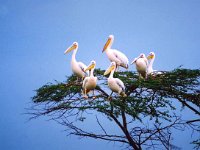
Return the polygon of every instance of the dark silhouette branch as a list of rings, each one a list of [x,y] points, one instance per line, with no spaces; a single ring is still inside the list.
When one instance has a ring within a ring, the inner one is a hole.
[[[96,117],[97,123],[98,123],[105,135],[106,134],[107,136],[107,133],[105,129],[103,127],[99,121],[97,115]]]
[[[200,119],[196,119],[194,120],[190,120],[185,122],[189,124],[190,123],[196,122],[200,122]]]

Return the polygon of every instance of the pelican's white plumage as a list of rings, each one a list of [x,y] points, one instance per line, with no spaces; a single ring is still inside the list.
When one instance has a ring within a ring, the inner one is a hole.
[[[113,45],[114,37],[113,35],[109,35],[108,39],[105,45],[104,46],[102,53],[103,52],[105,51],[108,57],[111,62],[115,62],[117,65],[118,66],[124,67],[124,68],[128,69],[128,64],[129,62],[127,57],[126,56],[126,55],[119,51],[115,49],[111,49],[112,43]]]
[[[138,57],[133,60],[131,64],[135,63],[136,64],[136,68],[139,74],[139,76],[143,76],[141,77],[146,78],[147,74],[148,61],[145,55],[145,54],[142,53],[138,56],[140,57]]]
[[[111,62],[111,64],[107,70],[105,71],[104,75],[106,75],[110,73],[109,77],[108,78],[108,84],[109,88],[113,91],[111,92],[115,92],[124,97],[126,97],[125,91],[125,87],[123,82],[119,79],[117,78],[113,78],[113,75],[116,68],[116,64],[115,62]]]
[[[163,72],[155,70],[153,70],[153,65],[155,58],[155,53],[154,52],[150,52],[148,56],[147,55],[147,60],[148,58],[149,62],[147,70],[147,74],[150,75],[159,75],[163,74]]]
[[[82,78],[86,76],[86,73],[83,71],[85,70],[87,66],[83,63],[81,62],[77,62],[76,58],[76,54],[78,49],[78,44],[79,43],[75,42],[68,48],[67,49],[64,53],[65,53],[65,54],[73,50],[74,50],[72,56],[71,62],[71,66],[73,73],[79,77],[83,77]],[[89,74],[89,71],[87,71],[87,74]]]
[[[150,53],[147,57],[148,60],[150,60],[148,65],[147,74],[149,74],[153,73],[154,69],[153,71],[153,63],[155,59],[155,53],[154,52],[150,52]]]
[[[90,76],[85,78],[83,81],[82,87],[83,89],[83,95],[86,99],[87,97],[87,93],[91,90],[93,90],[94,90],[97,84],[97,77],[94,77],[93,73],[96,65],[96,62],[95,61],[91,61],[90,65],[85,69],[85,71],[90,70],[91,70],[90,72]],[[93,91],[93,95],[94,95],[94,91]]]

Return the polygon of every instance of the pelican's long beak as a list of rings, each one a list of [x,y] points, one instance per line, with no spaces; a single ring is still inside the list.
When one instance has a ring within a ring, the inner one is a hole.
[[[67,50],[63,53],[65,54],[77,48],[77,45],[74,45],[73,43],[73,45],[66,49]]]
[[[85,71],[90,70],[95,67],[95,64],[91,64],[83,71],[87,72]]]
[[[111,38],[108,38],[108,39],[105,45],[104,46],[102,53],[107,49],[111,42]]]
[[[137,58],[135,58],[131,63],[131,65],[135,63],[136,63]]]
[[[154,58],[154,55],[150,55],[146,58],[149,60]]]
[[[104,76],[109,74],[115,67],[116,66],[111,65],[113,66],[111,66],[104,72]]]

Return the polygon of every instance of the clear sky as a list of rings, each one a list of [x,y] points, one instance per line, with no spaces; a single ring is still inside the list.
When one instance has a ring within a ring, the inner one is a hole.
[[[63,127],[54,122],[48,121],[46,116],[26,123],[28,116],[23,115],[25,107],[29,106],[31,98],[34,94],[34,90],[46,83],[55,80],[64,81],[66,75],[71,75],[70,63],[71,55],[64,55],[64,50],[75,41],[79,42],[79,47],[77,55],[77,59],[87,64],[93,59],[96,60],[98,68],[106,69],[110,64],[105,53],[102,54],[102,49],[109,34],[113,34],[116,38],[112,47],[118,49],[126,54],[130,61],[142,53],[148,54],[151,50],[156,53],[156,59],[154,65],[154,69],[159,70],[171,70],[181,65],[186,68],[200,68],[200,52],[199,48],[200,40],[200,0],[61,0],[57,1],[53,0],[0,0],[0,75],[1,79],[0,90],[0,149],[9,150],[42,150],[46,149],[53,150],[77,150],[82,149],[93,150],[95,146],[96,150],[104,149],[115,150],[122,149],[114,144],[90,139],[80,140],[76,137],[67,137]],[[178,139],[175,144],[185,149],[190,149],[193,147],[188,144],[190,140],[190,135],[177,133]],[[130,66],[130,70],[135,70],[134,66]]]

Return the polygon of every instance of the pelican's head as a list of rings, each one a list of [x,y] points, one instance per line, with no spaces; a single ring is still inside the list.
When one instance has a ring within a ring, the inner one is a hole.
[[[97,63],[93,60],[92,60],[88,67],[83,71],[87,72],[85,71],[90,70],[94,68],[95,68],[96,64]]]
[[[104,73],[104,75],[108,75],[113,69],[114,71],[116,67],[116,63],[115,62],[111,62],[110,66],[108,68]]]
[[[146,57],[144,53],[141,53],[139,57],[140,58],[145,58]]]
[[[136,61],[140,58],[145,58],[146,57],[144,53],[142,53],[138,56],[140,57],[135,58],[131,63],[131,64],[136,63]]]
[[[148,56],[147,57],[148,60],[150,60],[154,58],[155,58],[155,53],[154,52],[150,52]]]
[[[78,43],[76,42],[74,42],[71,46],[67,48],[65,52],[64,51],[65,54],[73,50],[78,48]]]
[[[103,52],[109,48],[110,48],[114,40],[114,35],[109,35],[108,39],[105,45],[104,46],[103,51],[101,52]]]

